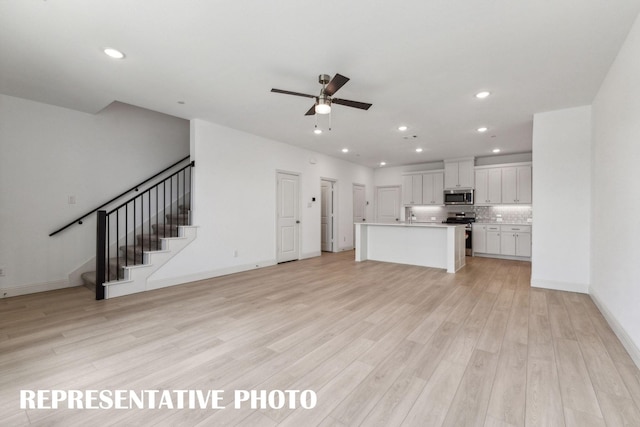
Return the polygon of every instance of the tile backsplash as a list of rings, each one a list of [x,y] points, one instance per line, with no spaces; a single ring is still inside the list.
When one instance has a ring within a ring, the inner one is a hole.
[[[405,220],[409,217],[412,211],[416,217],[416,221],[423,222],[443,222],[450,214],[450,212],[476,212],[476,222],[499,222],[497,218],[502,218],[502,223],[524,224],[529,223],[528,219],[532,219],[532,207],[529,205],[516,206],[512,205],[506,206],[414,206],[405,208]]]

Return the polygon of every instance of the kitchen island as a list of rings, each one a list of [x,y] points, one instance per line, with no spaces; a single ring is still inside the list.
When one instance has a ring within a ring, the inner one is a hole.
[[[372,260],[446,269],[447,273],[454,273],[465,265],[465,225],[429,223],[356,223],[356,261]]]

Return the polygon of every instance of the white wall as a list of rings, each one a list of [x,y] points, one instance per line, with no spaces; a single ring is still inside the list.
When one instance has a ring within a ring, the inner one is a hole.
[[[182,119],[115,102],[96,115],[88,114],[0,94],[0,266],[6,269],[6,277],[0,277],[0,297],[17,295],[80,284],[70,282],[69,274],[95,255],[95,218],[90,219],[53,237],[48,237],[49,233],[189,154],[189,123]],[[76,204],[68,204],[68,196],[76,196]]]
[[[587,293],[590,281],[589,267],[590,263],[591,149],[591,106],[584,106],[568,109],[536,114],[534,118],[533,135],[533,205],[535,209],[534,225],[532,229],[532,286]]]
[[[638,18],[626,41],[609,71],[593,103],[593,138],[592,215],[593,219],[592,236],[591,293],[639,366],[640,362],[640,254],[640,223],[636,217],[640,210],[640,22]]]
[[[191,122],[191,151],[195,162],[193,224],[199,226],[197,239],[151,277],[150,281],[172,284],[216,276],[276,263],[276,170],[300,173],[301,225],[301,254],[302,258],[320,255],[320,192],[321,178],[337,179],[337,236],[339,250],[351,249],[353,240],[353,219],[352,184],[357,183],[366,185],[367,200],[372,201],[373,187],[373,170],[369,168],[200,120]],[[370,215],[373,203],[369,204],[367,215]],[[315,159],[315,164],[310,163],[310,159]],[[233,257],[236,249],[239,256]],[[317,202],[310,202],[313,196]]]

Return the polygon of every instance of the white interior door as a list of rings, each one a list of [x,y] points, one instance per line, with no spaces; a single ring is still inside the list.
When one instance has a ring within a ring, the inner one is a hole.
[[[401,191],[399,186],[391,186],[387,187],[376,187],[376,220],[383,223],[396,222],[400,220],[400,201]]]
[[[299,259],[299,176],[295,174],[277,172],[277,262],[285,262]]]
[[[321,180],[321,251],[333,252],[333,239],[334,217],[334,182],[326,180]]]
[[[366,221],[365,214],[366,216],[366,205],[365,186],[360,184],[353,184],[353,220],[354,224],[353,237],[353,245],[355,248],[355,223],[361,223]]]

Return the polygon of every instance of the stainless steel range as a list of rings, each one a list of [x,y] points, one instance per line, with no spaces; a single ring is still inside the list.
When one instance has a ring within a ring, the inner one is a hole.
[[[472,256],[472,225],[476,220],[476,216],[475,212],[449,212],[449,215],[445,221],[442,222],[452,224],[465,224],[465,251],[467,256]]]

